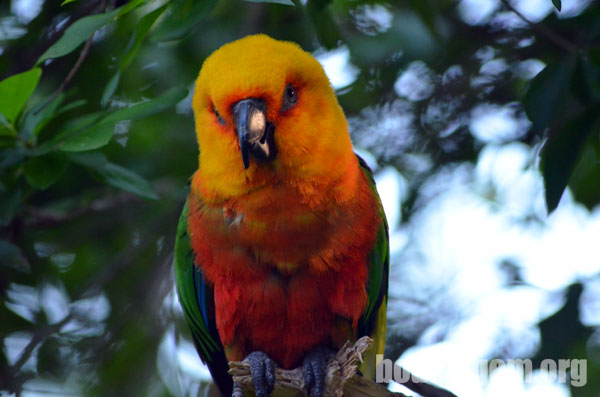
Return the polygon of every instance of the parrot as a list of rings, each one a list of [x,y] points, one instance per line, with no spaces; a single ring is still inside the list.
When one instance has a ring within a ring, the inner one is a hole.
[[[231,395],[234,385],[227,362],[244,360],[250,367],[255,393],[259,397],[270,395],[274,390],[275,368],[301,368],[308,396],[324,396],[327,364],[344,343],[368,335],[374,340],[358,370],[362,376],[374,379],[376,354],[384,354],[389,264],[388,226],[372,173],[365,161],[354,153],[346,118],[323,67],[312,55],[293,42],[276,40],[264,34],[255,34],[223,45],[205,59],[195,83],[192,101],[196,136],[199,148],[198,167],[190,179],[189,191],[178,223],[174,255],[175,282],[180,303],[197,351],[222,395]]]

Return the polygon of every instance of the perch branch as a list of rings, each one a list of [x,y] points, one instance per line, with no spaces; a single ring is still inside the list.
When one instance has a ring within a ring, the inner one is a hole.
[[[384,384],[377,383],[357,375],[358,362],[362,362],[362,354],[368,349],[372,342],[370,338],[366,336],[361,338],[353,344],[347,342],[328,364],[326,375],[326,396],[339,397],[343,396],[350,397],[408,397],[404,394],[389,391]],[[275,374],[275,395],[285,395],[296,396],[305,394],[304,376],[301,368],[286,370],[276,367]],[[402,368],[403,373],[403,379],[410,379],[404,386],[426,397],[457,397],[452,393],[428,383],[416,377]],[[229,372],[235,382],[245,388],[253,390],[253,383],[249,364],[242,362],[229,362],[230,368]],[[243,396],[243,390],[234,390],[233,397]]]

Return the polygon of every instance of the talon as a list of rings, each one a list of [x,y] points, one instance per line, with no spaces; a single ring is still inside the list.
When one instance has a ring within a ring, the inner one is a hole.
[[[235,382],[233,382],[232,397],[244,397],[243,387],[239,383]]]
[[[275,382],[275,370],[276,364],[270,357],[263,352],[257,351],[249,354],[243,361],[249,363],[255,390],[256,397],[266,397],[273,391]]]
[[[304,359],[302,365],[306,390],[309,397],[323,397],[325,392],[325,381],[327,366],[330,359],[336,355],[331,349],[323,347],[318,347],[307,354]]]

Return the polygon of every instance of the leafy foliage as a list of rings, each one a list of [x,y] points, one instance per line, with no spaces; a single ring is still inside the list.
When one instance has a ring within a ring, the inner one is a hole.
[[[561,0],[552,0],[552,2],[555,7],[558,11],[561,11],[562,7],[562,3]]]
[[[531,82],[523,101],[527,113],[533,123],[533,128],[540,132],[548,129],[548,142],[545,146],[542,153],[543,166],[542,170],[546,189],[546,202],[550,212],[556,208],[564,191],[572,177],[573,170],[581,158],[585,145],[593,145],[592,141],[587,141],[590,135],[596,136],[600,133],[597,123],[600,118],[600,101],[596,93],[598,84],[596,79],[600,70],[600,62],[592,63],[589,53],[582,52],[578,54],[561,55],[548,59],[548,65]],[[581,197],[581,186],[571,185],[576,198]],[[598,202],[583,202],[591,209]],[[590,40],[598,39],[598,32],[589,36]],[[596,156],[589,165],[600,160],[596,150]],[[595,194],[600,193],[599,187]],[[560,9],[560,2],[556,8]]]
[[[29,98],[35,89],[41,75],[41,69],[34,68],[30,70],[10,77],[0,82],[0,111],[4,118],[4,125],[9,128],[8,123],[12,124],[27,102]]]

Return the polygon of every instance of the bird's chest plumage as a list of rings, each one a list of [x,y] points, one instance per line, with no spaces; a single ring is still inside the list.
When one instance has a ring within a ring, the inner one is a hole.
[[[291,276],[283,276],[276,270],[258,273],[251,281],[242,284],[233,279],[215,286],[215,305],[221,309],[217,311],[217,322],[222,340],[225,346],[229,347],[232,358],[241,359],[250,352],[258,350],[266,352],[270,356],[281,366],[288,368],[295,367],[306,352],[318,345],[333,345],[332,332],[336,325],[337,317],[335,307],[328,292],[336,287],[332,277],[316,277],[304,274],[295,274]],[[362,308],[361,294],[358,290],[358,295],[354,298],[358,310]]]
[[[319,345],[335,346],[346,341],[365,309],[367,301],[368,256],[372,249],[379,220],[375,200],[366,193],[344,207],[332,207],[322,211],[269,195],[272,199],[253,206],[232,201],[220,206],[207,206],[190,194],[189,231],[197,263],[214,289],[216,321],[220,336],[230,359],[241,359],[252,351],[261,350],[273,357],[279,365],[287,368],[296,366],[307,351]]]

